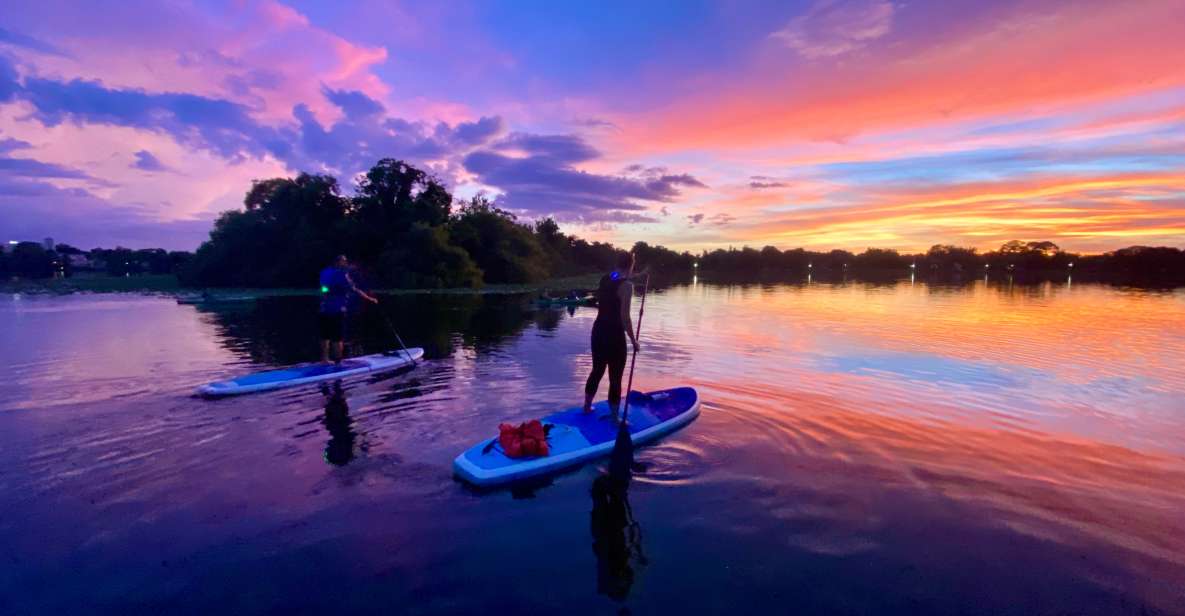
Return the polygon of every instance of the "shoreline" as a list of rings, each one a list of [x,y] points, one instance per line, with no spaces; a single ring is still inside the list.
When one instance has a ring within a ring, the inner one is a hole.
[[[320,295],[316,289],[280,288],[197,288],[181,286],[174,275],[141,275],[129,277],[112,277],[102,276],[8,282],[0,282],[0,293],[38,295],[69,295],[83,293],[121,293],[182,298],[197,298],[206,293],[209,297],[208,302],[229,299],[255,299],[267,297],[315,297]],[[549,289],[593,288],[597,283],[601,274],[587,274],[576,276],[554,278],[534,283],[510,284],[492,284],[477,288],[407,289],[374,289],[370,291],[380,295],[418,295],[422,294],[461,295],[506,295],[538,292]]]

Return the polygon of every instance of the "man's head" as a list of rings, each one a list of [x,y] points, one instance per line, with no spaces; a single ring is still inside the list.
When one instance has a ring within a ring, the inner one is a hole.
[[[334,263],[336,267],[343,268],[347,268],[349,264],[347,257],[343,254],[336,257]]]

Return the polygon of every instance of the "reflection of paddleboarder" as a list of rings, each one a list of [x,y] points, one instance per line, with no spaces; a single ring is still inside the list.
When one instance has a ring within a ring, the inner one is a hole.
[[[322,384],[322,394],[326,396],[325,412],[323,422],[330,436],[324,452],[324,459],[330,464],[337,466],[342,466],[350,462],[354,457],[354,444],[356,436],[352,428],[347,401],[340,380],[334,382],[332,388]]]
[[[597,592],[619,601],[627,597],[635,578],[636,568],[648,564],[642,549],[641,530],[633,515],[628,498],[628,492],[633,466],[633,446],[627,429],[622,423],[619,427],[617,438],[609,462],[608,473],[600,475],[594,480],[590,493],[593,505],[590,515],[590,528],[593,539],[592,547],[597,560]]]
[[[349,264],[345,255],[339,255],[334,264],[322,270],[320,276],[321,299],[318,322],[321,351],[321,362],[330,363],[330,343],[335,347],[335,361],[340,362],[344,356],[344,341],[346,326],[346,319],[351,293],[356,293],[364,299],[377,304],[379,300],[357,288],[349,274]]]

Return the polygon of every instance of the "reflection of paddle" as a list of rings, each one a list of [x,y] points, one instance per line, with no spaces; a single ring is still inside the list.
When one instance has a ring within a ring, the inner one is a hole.
[[[629,378],[626,390],[626,394],[621,423],[624,425],[627,419],[629,404],[629,395],[632,390],[632,382],[636,363],[637,353],[637,343],[635,346],[631,361]],[[649,281],[649,273],[645,273],[645,284],[642,288],[642,292],[638,322],[636,326],[635,341],[639,339]]]

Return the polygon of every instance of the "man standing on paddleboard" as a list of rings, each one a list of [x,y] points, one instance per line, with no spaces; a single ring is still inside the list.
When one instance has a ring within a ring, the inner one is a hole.
[[[627,357],[626,336],[631,340],[635,353],[640,349],[634,332],[630,312],[630,306],[633,293],[633,286],[629,279],[633,275],[634,253],[624,253],[619,257],[616,269],[601,278],[596,294],[598,313],[592,329],[591,340],[593,367],[586,384],[583,410],[587,413],[592,411],[592,403],[605,371],[609,371],[609,388],[608,401],[615,421],[620,408],[622,379]]]
[[[378,304],[378,299],[358,289],[349,275],[349,263],[346,255],[338,255],[334,264],[323,269],[320,274],[321,301],[318,319],[322,363],[330,363],[330,347],[332,343],[336,351],[335,361],[340,362],[344,356],[344,339],[346,327],[346,319],[351,293],[356,293],[365,300]]]

